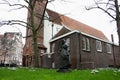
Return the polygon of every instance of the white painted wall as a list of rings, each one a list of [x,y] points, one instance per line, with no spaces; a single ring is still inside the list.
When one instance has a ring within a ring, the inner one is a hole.
[[[22,61],[23,49],[22,36],[20,35],[15,37],[19,38],[18,39],[16,42],[16,60],[18,61],[17,65],[22,65]]]
[[[13,45],[15,49],[11,52],[13,54],[10,55],[10,59],[11,61],[16,63],[18,65],[22,65],[22,61],[23,49],[22,37],[19,33],[19,35],[14,34],[14,38],[13,38],[14,40],[16,36],[16,38],[15,43]]]
[[[52,22],[48,21],[49,20],[44,20],[44,42],[43,42],[45,46],[46,48],[47,46],[47,51],[49,54],[50,50],[50,46],[49,42],[52,37]],[[57,33],[62,29],[62,26],[57,24],[54,24],[53,29],[53,36]],[[47,14],[46,13],[46,15],[47,15]]]

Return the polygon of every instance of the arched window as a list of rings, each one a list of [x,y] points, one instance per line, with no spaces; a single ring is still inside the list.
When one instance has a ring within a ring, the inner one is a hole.
[[[111,53],[111,45],[109,44],[107,44],[107,53]]]
[[[83,37],[82,38],[82,49],[88,51],[90,51],[90,43],[89,38]]]
[[[101,41],[97,40],[96,41],[96,47],[97,51],[102,52],[102,46]]]

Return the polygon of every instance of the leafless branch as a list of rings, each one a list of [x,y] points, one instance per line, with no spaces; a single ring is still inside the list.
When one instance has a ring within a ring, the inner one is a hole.
[[[97,1],[97,2],[94,0],[96,6],[88,8],[86,7],[85,6],[86,10],[97,9],[99,9],[103,11],[109,15],[109,16],[115,20],[116,20],[116,16],[115,18],[109,11],[110,10],[115,12],[116,10],[115,11],[114,7],[115,5],[109,2],[112,0],[110,0],[107,2],[101,2],[101,0]],[[110,6],[106,9],[103,8],[98,5],[103,4],[104,6],[104,3],[107,7],[108,5]],[[112,6],[113,8],[111,8]]]
[[[116,20],[112,20],[110,21],[111,23],[115,21]]]
[[[28,0],[24,0],[25,2],[29,4],[29,1]]]
[[[50,0],[47,2],[52,2],[56,0]]]
[[[47,6],[48,2],[48,0],[47,0],[45,4],[45,5],[42,16],[38,26],[36,30],[36,33],[41,27],[42,29],[42,24],[44,17]]]
[[[116,10],[112,8],[107,8],[107,10],[105,11],[109,11],[110,10],[116,12]]]
[[[88,9],[89,8],[85,8],[88,10],[93,9],[99,9],[103,11],[108,14],[108,15],[114,19],[117,19],[106,10],[98,6],[96,7],[92,7]]]
[[[6,21],[2,21],[2,26],[5,25],[13,25],[17,24],[22,26],[26,26],[23,24],[18,22]]]
[[[21,4],[12,4],[8,1],[6,0],[2,0],[3,2],[4,3],[0,3],[0,4],[4,4],[8,5],[12,7],[17,7],[18,5],[18,8],[15,8],[9,11],[16,10],[25,8],[28,9],[30,11],[28,7],[28,6]],[[30,3],[26,1],[28,0],[24,0],[28,3]]]
[[[20,25],[24,27],[31,28],[30,26],[32,26],[26,22],[18,20],[9,20],[7,21],[2,21],[0,22],[0,26],[7,25],[17,25],[15,24]]]
[[[100,2],[96,4],[102,4],[108,6],[108,5],[115,6],[114,4],[110,3],[103,2]]]
[[[113,5],[114,7],[114,4],[109,3],[112,1],[113,3],[113,0],[108,0],[107,4],[106,2],[106,7],[109,5]]]

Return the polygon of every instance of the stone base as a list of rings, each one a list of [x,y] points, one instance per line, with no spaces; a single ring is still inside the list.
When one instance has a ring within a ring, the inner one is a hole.
[[[71,72],[71,70],[69,69],[58,69],[57,72],[61,72],[66,73],[67,72]]]

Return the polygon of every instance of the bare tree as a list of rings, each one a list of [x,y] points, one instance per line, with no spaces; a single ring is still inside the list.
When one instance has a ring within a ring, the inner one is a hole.
[[[26,8],[28,11],[28,15],[27,22],[19,20],[12,20],[4,21],[0,22],[0,26],[5,25],[17,25],[15,24],[23,26],[27,28],[27,30],[30,30],[31,34],[25,37],[28,38],[28,37],[32,38],[32,42],[31,40],[33,49],[34,61],[34,67],[39,67],[39,64],[38,51],[39,53],[38,48],[38,43],[37,38],[38,40],[38,34],[41,30],[43,27],[43,20],[45,19],[50,20],[46,15],[45,17],[45,13],[47,6],[47,4],[53,1],[56,1],[54,0],[24,0],[27,4],[28,5],[18,4],[12,4],[8,1],[10,0],[3,0],[4,3],[0,3],[2,4],[6,4],[10,6],[15,7],[17,6],[18,7],[12,10],[18,10],[24,8]],[[39,11],[36,10],[38,9]],[[36,22],[37,20],[37,24]]]
[[[103,11],[110,16],[113,20],[111,20],[116,22],[117,30],[119,41],[119,46],[120,44],[120,3],[119,5],[118,0],[94,0],[95,4],[95,5],[85,9],[89,10],[94,9],[99,9]]]

